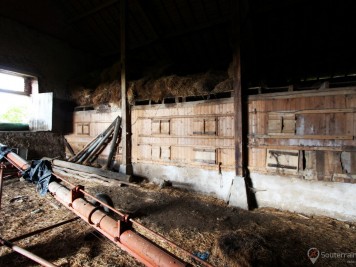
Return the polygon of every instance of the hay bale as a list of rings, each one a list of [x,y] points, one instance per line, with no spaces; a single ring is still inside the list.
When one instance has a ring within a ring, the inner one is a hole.
[[[130,105],[134,105],[137,95],[137,93],[135,91],[135,82],[133,81],[129,82],[128,81],[128,85],[127,94],[128,102]]]
[[[229,92],[233,91],[233,82],[232,78],[229,78],[217,84],[213,90],[212,89],[211,93],[214,94],[225,92]]]
[[[172,96],[179,96],[178,86],[180,82],[180,77],[176,75],[171,75],[163,78],[165,83],[167,94],[171,95]]]
[[[202,95],[210,93],[215,87],[216,85],[226,79],[227,77],[226,73],[222,72],[211,72],[211,71],[204,74],[200,75],[196,77],[196,82],[193,83],[193,84],[194,95]]]
[[[83,87],[79,87],[74,89],[73,90],[70,97],[76,104],[82,106],[91,105],[92,103],[92,90]]]
[[[147,79],[145,78],[131,82],[133,83],[133,89],[134,95],[136,95],[138,99],[143,100],[151,99],[149,97],[149,92],[146,91],[146,87]]]
[[[119,104],[121,99],[121,87],[120,82],[116,80],[117,81],[112,81],[114,82],[100,84],[95,90],[92,96],[93,104],[96,105],[111,103],[115,103]]]
[[[269,266],[273,266],[273,257],[272,253],[269,249],[265,239],[261,236],[255,233],[251,233],[251,231],[241,229],[234,232],[226,233],[219,237],[215,245],[214,251],[213,253],[223,260],[226,266],[235,267]]]

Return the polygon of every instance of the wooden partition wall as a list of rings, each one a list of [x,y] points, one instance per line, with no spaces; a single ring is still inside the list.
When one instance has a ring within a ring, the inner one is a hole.
[[[249,172],[266,173],[291,176],[297,176],[304,179],[356,183],[356,117],[355,113],[356,107],[356,88],[336,88],[332,89],[268,94],[250,96],[248,105],[249,125]]]
[[[219,100],[191,102],[183,103],[140,106],[134,106],[132,110],[132,163],[145,163],[178,166],[189,167],[198,167],[203,169],[224,170],[234,170],[235,159],[234,156],[234,113],[233,98]]]

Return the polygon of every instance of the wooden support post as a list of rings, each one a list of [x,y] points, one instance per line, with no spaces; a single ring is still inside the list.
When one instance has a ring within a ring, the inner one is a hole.
[[[121,57],[121,106],[122,115],[121,113],[122,121],[122,163],[120,167],[120,172],[130,175],[132,174],[131,151],[131,121],[128,102],[127,100],[126,67],[126,8],[127,0],[120,0],[120,35],[121,49],[120,53]]]
[[[235,139],[235,170],[237,176],[244,176],[244,168],[245,166],[243,148],[243,120],[242,114],[243,110],[242,103],[242,97],[241,74],[241,65],[240,48],[241,44],[240,15],[240,1],[234,1],[235,3],[234,9],[235,13],[234,19],[234,23],[233,27],[235,28],[234,37],[233,35],[234,40],[235,50],[233,56],[233,75],[234,101],[234,109]]]
[[[235,169],[236,175],[231,187],[230,192],[229,205],[236,206],[245,209],[249,209],[248,200],[248,196],[246,188],[247,179],[246,174],[246,159],[244,151],[246,148],[244,142],[245,138],[244,134],[246,119],[243,115],[244,107],[243,109],[241,78],[241,56],[240,52],[241,42],[240,26],[241,28],[240,13],[240,0],[233,1],[233,27],[235,30],[233,34],[233,39],[235,48],[233,56],[233,77],[234,99],[234,122],[235,152]],[[248,115],[247,111],[245,115]]]

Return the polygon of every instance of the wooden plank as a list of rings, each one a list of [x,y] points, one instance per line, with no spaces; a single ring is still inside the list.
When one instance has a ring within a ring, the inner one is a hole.
[[[202,118],[202,119],[206,118],[223,117],[234,117],[234,115],[232,114],[223,114],[215,113],[211,113],[209,114],[205,114],[187,115],[189,114],[183,115],[173,115],[159,116],[155,116],[153,117],[157,120],[162,120],[181,119],[190,119],[188,118],[195,119]],[[152,116],[150,115],[146,115],[148,116],[140,116],[136,119],[140,120],[147,119],[152,119]],[[183,108],[179,110],[184,110]]]
[[[335,88],[323,90],[315,90],[301,91],[285,92],[273,93],[269,93],[258,95],[252,95],[248,96],[248,101],[255,100],[259,100],[280,99],[289,99],[293,98],[312,97],[326,96],[343,95],[349,95],[356,94],[356,87],[343,87],[341,88]]]
[[[296,171],[298,170],[299,160],[299,153],[298,151],[288,150],[267,150],[267,154],[266,165],[267,168],[281,170]]]
[[[354,113],[356,110],[356,109],[352,108],[340,108],[338,109],[315,109],[303,110],[295,111],[295,114],[317,114],[334,113]]]
[[[211,164],[217,164],[216,149],[209,149],[193,148],[194,154],[194,161],[197,162]]]
[[[131,176],[120,173],[110,171],[83,165],[69,162],[65,161],[47,158],[42,158],[49,161],[55,166],[66,168],[83,172],[94,174],[96,174],[107,178],[114,179],[122,181],[131,182]]]
[[[249,147],[250,148],[259,148],[272,149],[291,150],[296,150],[315,151],[344,151],[345,149],[346,148],[340,147],[336,147],[316,146],[299,146],[293,145],[289,146],[283,145],[254,145],[250,144]]]
[[[172,159],[171,158],[171,146],[161,146],[161,159],[168,160]]]
[[[194,119],[193,122],[193,135],[203,135],[204,133],[204,119]]]
[[[166,119],[168,120],[161,120],[160,123],[160,132],[161,134],[165,134],[170,135],[170,120]]]
[[[152,146],[152,157],[150,157],[154,160],[159,160],[161,157],[161,150],[160,146]]]
[[[303,135],[284,135],[286,134],[279,135],[275,134],[277,135],[249,135],[250,138],[272,139],[310,139],[315,140],[313,139],[326,140],[353,140],[355,136],[349,135]]]
[[[202,105],[200,106],[205,106],[213,104],[213,105],[228,104],[233,104],[234,100],[233,96],[230,98],[218,99],[206,100],[187,102],[182,103],[162,104],[157,104],[149,105],[151,106],[145,105],[133,106],[132,109],[135,110],[153,110],[155,114],[156,111],[160,109],[173,108],[177,109],[186,108],[197,106]],[[184,114],[176,114],[179,115],[187,115],[192,114],[190,110]],[[233,110],[230,110],[229,114],[233,116]]]
[[[204,122],[204,134],[207,135],[216,135],[217,131],[217,123],[216,118],[211,118],[209,119],[205,119]]]
[[[160,126],[160,120],[152,119],[151,127],[151,131],[152,135],[156,134],[160,134],[161,131]]]

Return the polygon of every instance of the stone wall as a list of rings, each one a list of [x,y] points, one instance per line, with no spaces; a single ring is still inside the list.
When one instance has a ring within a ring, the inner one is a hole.
[[[39,159],[43,157],[52,157],[50,158],[59,157],[64,158],[64,140],[62,135],[56,133],[48,132],[0,132],[0,143],[8,146],[9,147],[24,149],[28,149],[28,159]]]

